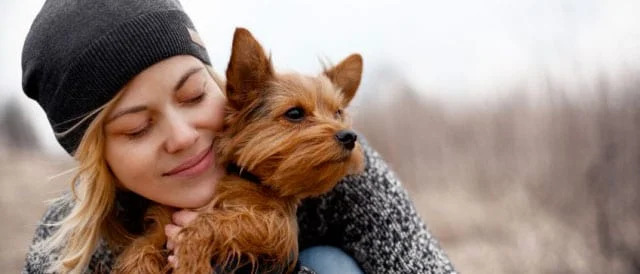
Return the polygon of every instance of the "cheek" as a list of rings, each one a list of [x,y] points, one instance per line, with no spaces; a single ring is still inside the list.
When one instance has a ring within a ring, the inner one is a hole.
[[[136,192],[140,189],[143,182],[147,182],[154,177],[153,176],[155,170],[153,165],[156,161],[152,154],[149,150],[143,147],[125,144],[108,144],[106,148],[106,160],[114,175],[123,186],[128,189]]]
[[[224,110],[226,103],[226,99],[221,94],[217,94],[212,96],[205,104],[202,104],[200,110],[198,111],[199,119],[203,127],[217,131],[221,130],[223,125],[224,119]]]

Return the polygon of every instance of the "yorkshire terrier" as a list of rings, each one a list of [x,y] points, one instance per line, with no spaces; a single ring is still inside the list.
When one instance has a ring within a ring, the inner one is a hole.
[[[295,269],[298,258],[298,233],[296,210],[302,199],[327,193],[344,176],[361,172],[363,168],[363,154],[355,132],[351,130],[347,114],[344,110],[353,98],[360,83],[363,65],[361,55],[354,54],[315,77],[292,73],[283,74],[275,73],[270,59],[248,30],[239,27],[234,34],[231,58],[226,71],[226,95],[228,102],[226,106],[223,130],[214,143],[217,160],[227,168],[227,174],[219,181],[213,200],[199,210],[199,216],[178,234],[178,249],[173,252],[179,263],[172,269],[166,259],[164,225],[171,222],[172,209],[156,204],[147,211],[146,219],[153,221],[145,233],[127,246],[118,258],[113,271],[119,273],[157,273],[161,272],[192,273],[233,272],[240,269],[263,273],[289,273]]]

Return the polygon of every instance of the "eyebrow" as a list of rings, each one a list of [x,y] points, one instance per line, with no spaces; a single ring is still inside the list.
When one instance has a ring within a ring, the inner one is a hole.
[[[147,109],[147,107],[145,106],[136,106],[129,108],[116,113],[111,117],[107,119],[106,124],[107,124],[119,117],[120,117],[127,114],[143,111]]]
[[[205,67],[193,67],[183,74],[179,80],[176,84],[174,88],[174,92],[180,89],[185,83],[189,78],[189,77],[198,72],[202,70]],[[147,109],[147,107],[145,106],[136,106],[129,108],[116,113],[112,117],[108,118],[106,123],[108,123],[112,121],[121,116],[132,113],[143,111]]]
[[[200,66],[198,67],[194,67],[190,69],[186,72],[182,76],[176,84],[173,90],[176,91],[180,89],[185,83],[189,78],[189,77],[198,72],[200,71],[205,67]]]

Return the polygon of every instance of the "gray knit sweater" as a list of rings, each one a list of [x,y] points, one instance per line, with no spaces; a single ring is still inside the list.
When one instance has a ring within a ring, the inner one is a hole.
[[[454,268],[436,240],[427,230],[425,225],[417,213],[405,190],[379,154],[367,145],[363,144],[366,161],[365,173],[355,176],[349,176],[344,179],[330,192],[320,197],[305,200],[298,210],[298,218],[300,229],[300,249],[317,245],[330,245],[339,247],[352,256],[359,264],[365,273],[455,273]],[[50,236],[54,228],[43,224],[55,222],[62,219],[70,210],[69,203],[64,201],[49,207],[35,233],[32,245],[28,252],[23,273],[43,273],[49,262],[57,254],[45,254],[34,248],[34,244]],[[102,241],[94,253],[86,273],[102,272],[108,272],[114,261],[114,255]],[[300,273],[314,273],[303,267]]]

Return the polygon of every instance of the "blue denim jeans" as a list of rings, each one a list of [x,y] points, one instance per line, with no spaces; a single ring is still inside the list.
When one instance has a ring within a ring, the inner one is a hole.
[[[362,274],[363,272],[353,258],[340,249],[332,246],[313,246],[300,252],[299,256],[300,264],[312,269],[319,274],[333,274],[337,273],[346,274]]]

